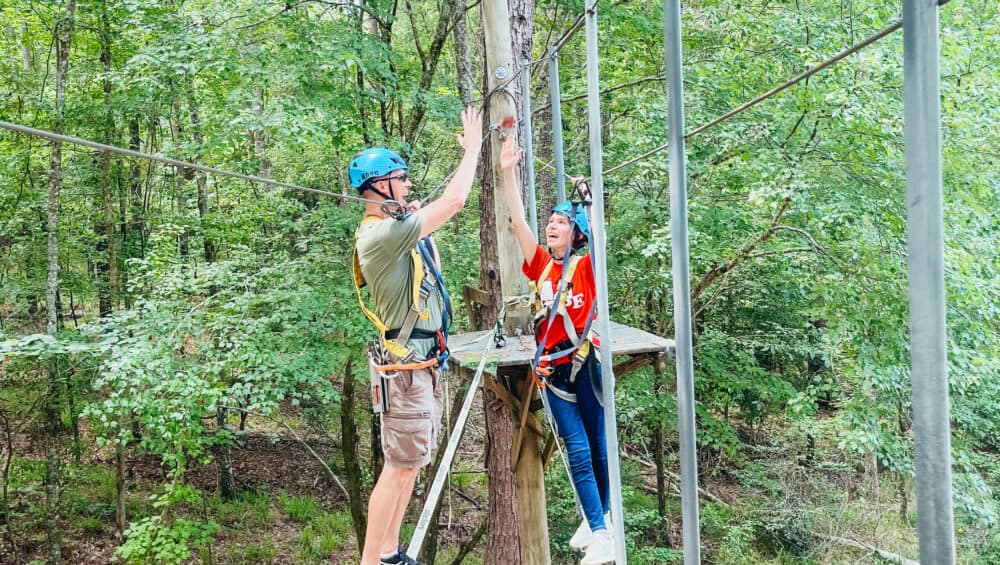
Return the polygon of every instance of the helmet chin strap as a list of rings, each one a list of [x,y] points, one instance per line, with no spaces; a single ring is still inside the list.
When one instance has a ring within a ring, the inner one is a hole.
[[[392,185],[392,179],[384,179],[389,181],[389,196],[373,186],[373,184],[368,188],[384,199],[380,206],[380,210],[388,216],[400,222],[407,217],[409,213],[402,203],[394,198],[394,191]]]

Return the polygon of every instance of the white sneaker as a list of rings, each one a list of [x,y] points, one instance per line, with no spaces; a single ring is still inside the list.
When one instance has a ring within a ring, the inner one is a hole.
[[[569,541],[569,545],[573,548],[579,550],[585,550],[592,540],[592,532],[585,517]],[[604,517],[606,528],[610,531],[612,528],[610,518],[610,514],[605,514]]]
[[[605,530],[592,534],[592,541],[587,547],[584,557],[580,560],[580,565],[601,565],[615,562],[615,549],[612,536],[610,531]]]
[[[588,522],[585,517],[569,541],[569,545],[573,548],[579,550],[583,550],[590,544],[592,536],[592,532]]]

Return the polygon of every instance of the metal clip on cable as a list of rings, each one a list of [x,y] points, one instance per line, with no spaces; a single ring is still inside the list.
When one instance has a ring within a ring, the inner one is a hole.
[[[495,326],[493,339],[497,349],[505,348],[507,343],[503,328],[506,316],[506,303],[501,310],[500,314],[498,316]]]
[[[386,200],[381,203],[380,208],[383,213],[398,221],[405,219],[408,214],[408,210],[399,202],[395,200]]]

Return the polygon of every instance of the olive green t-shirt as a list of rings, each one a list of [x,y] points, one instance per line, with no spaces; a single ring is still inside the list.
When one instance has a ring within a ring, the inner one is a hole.
[[[416,247],[420,233],[422,216],[419,211],[400,221],[390,218],[378,220],[366,218],[358,228],[356,245],[362,273],[367,283],[368,292],[376,314],[390,329],[397,329],[401,327],[410,309],[414,274],[410,251]],[[428,276],[435,289],[428,294],[427,304],[430,314],[427,320],[418,318],[415,328],[432,331],[440,330],[442,320],[443,298],[432,276]],[[407,347],[415,351],[423,359],[434,344],[435,339],[412,339],[407,342]]]

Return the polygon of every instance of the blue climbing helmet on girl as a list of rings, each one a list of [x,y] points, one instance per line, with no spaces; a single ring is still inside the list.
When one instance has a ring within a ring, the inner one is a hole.
[[[384,176],[395,170],[408,170],[408,166],[403,158],[395,152],[389,149],[381,147],[375,147],[361,151],[351,161],[349,167],[349,176],[352,187],[362,193],[367,188],[367,184],[371,179]]]
[[[555,206],[552,211],[553,214],[560,214],[565,216],[570,219],[573,229],[583,236],[584,244],[590,237],[590,228],[586,213],[586,203],[580,202],[576,202],[564,201]]]

